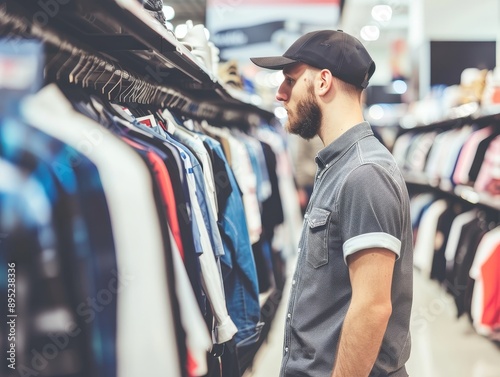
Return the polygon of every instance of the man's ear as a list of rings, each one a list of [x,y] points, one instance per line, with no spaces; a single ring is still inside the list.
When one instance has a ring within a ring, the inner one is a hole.
[[[333,82],[333,78],[331,73],[328,69],[324,69],[319,72],[319,73],[317,77],[317,81],[316,85],[318,93],[318,95],[323,96],[325,95],[331,90]]]

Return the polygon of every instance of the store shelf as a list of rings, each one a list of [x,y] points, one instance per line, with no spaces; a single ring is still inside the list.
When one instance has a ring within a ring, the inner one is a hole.
[[[456,186],[455,189],[455,194],[459,197],[468,202],[474,204],[480,204],[496,210],[500,210],[500,196],[493,196],[487,193],[483,193],[477,192],[471,187],[467,186]]]
[[[403,176],[406,182],[412,184],[427,186],[435,188],[439,186],[439,181],[435,180],[430,180],[424,173],[416,172],[404,172]]]
[[[406,183],[410,185],[416,185],[431,190],[436,193],[445,195],[449,198],[455,198],[470,204],[481,205],[482,207],[500,211],[500,196],[493,196],[487,193],[478,192],[473,189],[473,187],[463,185],[453,186],[452,181],[440,181],[442,182],[428,180],[430,179],[422,173],[415,173],[405,172],[403,175]]]
[[[25,19],[28,26],[50,28],[67,37],[71,41],[85,49],[99,53],[118,67],[156,84],[182,91],[199,104],[220,108],[221,119],[228,121],[239,121],[252,113],[256,114],[270,121],[274,116],[272,112],[261,108],[250,102],[235,97],[219,82],[215,76],[199,63],[192,53],[176,39],[174,35],[155,19],[143,10],[139,2],[135,0],[70,0],[57,6],[51,14],[47,14],[41,7],[41,3],[28,0],[5,0],[5,6],[8,12],[18,14]],[[45,17],[42,24],[30,21],[41,19],[41,13]]]
[[[466,124],[475,124],[481,126],[486,126],[496,121],[500,121],[500,113],[496,113],[491,109],[483,109],[479,108],[471,114],[442,120],[427,124],[422,124],[412,128],[400,128],[398,134],[399,135],[410,132],[428,132],[436,130],[444,131],[454,129]]]

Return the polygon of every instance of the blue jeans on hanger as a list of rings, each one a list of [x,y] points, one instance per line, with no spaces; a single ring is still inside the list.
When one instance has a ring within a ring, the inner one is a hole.
[[[211,148],[215,156],[223,160],[232,190],[225,207],[221,211],[219,223],[225,254],[220,257],[228,311],[238,330],[235,336],[236,346],[249,345],[258,341],[263,323],[260,320],[259,294],[256,269],[245,216],[241,192],[231,169],[224,154],[220,143],[215,140],[205,136],[203,139],[206,145]],[[227,184],[227,182],[221,183],[216,182],[216,189],[218,184]]]

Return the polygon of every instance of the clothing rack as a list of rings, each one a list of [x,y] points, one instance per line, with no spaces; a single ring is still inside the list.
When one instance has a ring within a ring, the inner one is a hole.
[[[128,104],[142,104],[169,109],[193,119],[213,121],[219,124],[246,125],[254,123],[253,118],[258,117],[269,123],[275,116],[270,112],[235,98],[202,66],[197,63],[193,55],[166,29],[143,11],[137,1],[94,1],[71,0],[62,5],[55,1],[56,6],[49,15],[40,4],[25,0],[15,1],[7,0],[0,9],[0,30],[11,38],[20,37],[41,39],[47,46],[46,80],[50,81],[70,83],[99,94],[108,100]]]
[[[500,224],[500,202],[485,194],[476,192],[473,188],[461,185],[452,189],[446,190],[435,185],[430,184],[429,181],[422,177],[406,174],[404,177],[410,192],[414,193],[421,192],[430,192],[441,198],[447,199],[454,203],[458,203],[466,207],[476,207],[480,208],[487,213],[491,215],[490,218]]]
[[[437,282],[455,305],[457,318],[467,316],[471,325],[479,335],[498,341],[496,336],[499,308],[493,288],[498,286],[498,253],[500,249],[500,195],[498,189],[499,179],[496,160],[498,155],[496,147],[500,133],[500,114],[474,115],[437,122],[426,126],[405,130],[399,134],[394,144],[393,153],[403,171],[411,199],[412,225],[414,233],[414,267],[421,275]]]
[[[5,0],[0,6],[0,34],[15,44],[20,39],[34,39],[42,41],[45,49],[44,80],[48,83],[57,83],[73,95],[71,86],[87,93],[98,96],[106,102],[110,101],[141,112],[145,109],[157,111],[167,109],[176,115],[194,120],[206,120],[215,126],[243,127],[263,123],[271,123],[274,119],[273,113],[234,97],[215,77],[196,61],[195,57],[166,29],[144,11],[137,0],[47,0],[34,2],[29,0]],[[277,280],[270,294],[260,307],[265,323],[262,330],[263,335],[268,331],[283,289],[283,281]],[[264,335],[258,343],[245,345],[241,350],[241,372],[248,367],[261,343],[266,339]],[[175,331],[181,332],[179,325]]]
[[[474,188],[464,185],[458,185],[451,187],[440,182],[432,181],[424,174],[420,172],[404,171],[404,176],[407,184],[412,191],[425,191],[432,192],[441,197],[466,205],[478,206],[495,217],[500,224],[499,210],[500,212],[500,200],[486,193],[474,191]],[[471,115],[454,119],[450,119],[437,122],[425,126],[409,129],[401,129],[398,133],[398,137],[409,132],[418,133],[416,134],[437,131],[447,131],[460,128],[466,125],[475,125],[479,128],[490,126],[500,127],[500,114],[489,114],[482,116],[477,116]]]
[[[443,131],[461,127],[467,124],[475,124],[479,126],[486,126],[496,121],[500,121],[500,114],[490,114],[486,115],[470,115],[462,117],[451,119],[447,119],[440,121],[434,122],[430,124],[417,127],[413,128],[405,128],[399,127],[397,137],[409,132],[428,132],[432,131],[439,130]]]

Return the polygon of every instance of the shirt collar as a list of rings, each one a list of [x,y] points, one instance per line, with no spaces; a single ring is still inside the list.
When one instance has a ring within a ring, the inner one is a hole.
[[[365,137],[373,135],[373,132],[368,122],[364,121],[351,128],[344,133],[327,146],[318,152],[315,160],[320,170],[335,163],[354,143]]]

